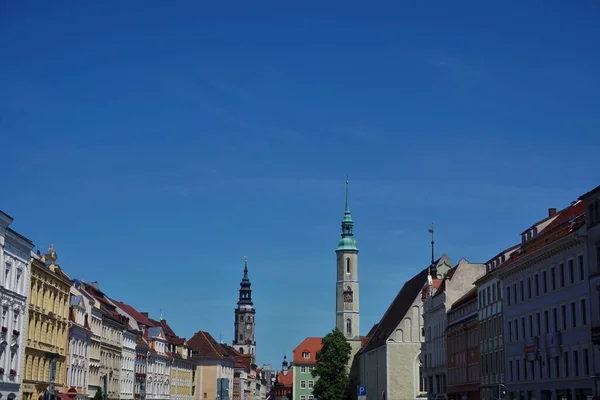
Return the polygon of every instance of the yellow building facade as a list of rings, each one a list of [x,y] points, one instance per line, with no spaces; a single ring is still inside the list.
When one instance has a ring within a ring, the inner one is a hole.
[[[170,390],[171,400],[193,400],[193,394],[194,378],[196,363],[189,359],[188,360],[189,351],[185,342],[182,345],[170,344],[175,352],[171,369]]]
[[[56,361],[55,377],[54,382],[55,392],[66,393],[66,369],[65,362],[68,350],[68,316],[70,300],[70,290],[71,282],[56,263],[57,255],[51,245],[46,255],[42,256],[33,256],[31,260],[31,274],[28,307],[27,334],[25,350],[25,370],[22,388],[22,399],[27,400],[38,400],[43,397],[44,392],[49,389],[52,359]]]

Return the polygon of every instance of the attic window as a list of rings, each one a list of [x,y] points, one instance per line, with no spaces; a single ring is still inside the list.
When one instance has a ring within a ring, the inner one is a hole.
[[[303,352],[302,355],[304,359],[309,359],[310,357],[310,352]]]

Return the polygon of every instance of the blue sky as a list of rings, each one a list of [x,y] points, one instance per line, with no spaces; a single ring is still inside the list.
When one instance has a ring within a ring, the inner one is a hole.
[[[0,208],[15,218],[13,227],[44,249],[53,242],[63,268],[74,277],[99,283],[108,294],[158,318],[160,309],[178,334],[188,337],[201,328],[230,342],[244,254],[248,257],[257,315],[258,362],[277,364],[305,337],[324,335],[334,324],[335,250],[343,211],[345,174],[351,177],[351,206],[360,253],[361,331],[364,335],[382,315],[403,282],[429,262],[429,224],[435,222],[438,255],[446,251],[455,263],[462,257],[481,263],[517,241],[522,230],[547,214],[547,207],[562,207],[598,183],[600,108],[600,8],[596,1],[462,2],[329,3],[247,2],[234,3],[133,1],[90,2],[0,1],[0,148],[4,157]]]

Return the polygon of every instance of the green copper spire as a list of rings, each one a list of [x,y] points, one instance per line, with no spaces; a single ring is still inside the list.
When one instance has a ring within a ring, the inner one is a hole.
[[[345,207],[344,216],[342,220],[341,229],[341,238],[338,243],[338,247],[335,251],[358,251],[354,237],[353,232],[353,224],[352,217],[350,212],[349,203],[349,182],[347,177],[346,182],[346,186]]]

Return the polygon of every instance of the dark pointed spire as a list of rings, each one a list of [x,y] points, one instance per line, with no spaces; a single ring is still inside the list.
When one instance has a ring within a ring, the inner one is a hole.
[[[238,305],[248,305],[252,306],[253,304],[251,297],[252,293],[251,287],[251,283],[249,279],[248,273],[247,256],[244,256],[244,275],[240,283],[240,287]]]
[[[335,251],[343,251],[347,250],[354,251],[358,251],[354,237],[353,232],[353,222],[352,217],[350,212],[349,201],[349,181],[347,176],[346,178],[346,186],[345,203],[344,216],[342,220],[341,229],[341,238],[338,243],[338,247]]]

